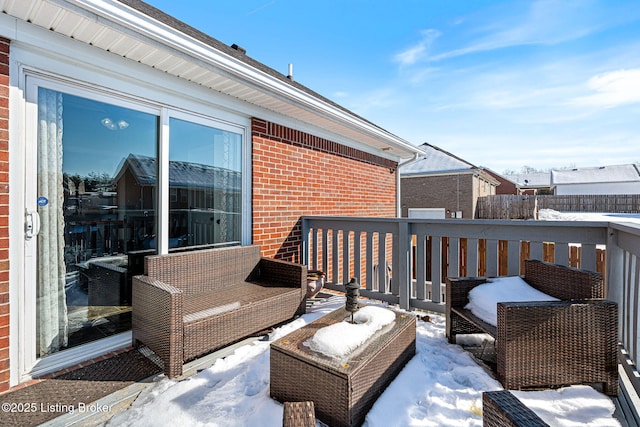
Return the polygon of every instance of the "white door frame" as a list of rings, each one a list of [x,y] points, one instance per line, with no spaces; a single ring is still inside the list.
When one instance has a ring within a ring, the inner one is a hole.
[[[43,358],[36,358],[36,312],[37,308],[36,295],[36,255],[37,251],[36,238],[28,239],[24,238],[23,278],[23,296],[18,303],[18,311],[19,335],[18,344],[19,382],[23,382],[64,368],[84,360],[90,359],[109,352],[126,347],[131,344],[131,332],[126,332],[65,350]],[[78,85],[64,83],[27,73],[24,80],[25,108],[24,127],[25,131],[24,158],[24,213],[37,211],[37,117],[38,113],[37,102],[38,87],[42,86],[62,92],[85,97],[90,96],[92,99],[114,103],[118,98],[87,90]],[[136,104],[135,109],[160,114],[160,110],[149,108]],[[125,106],[128,102],[121,101]]]

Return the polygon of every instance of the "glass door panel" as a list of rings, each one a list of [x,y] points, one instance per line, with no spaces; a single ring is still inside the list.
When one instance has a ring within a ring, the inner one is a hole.
[[[169,248],[190,247],[228,243],[241,243],[241,200],[242,174],[241,169],[242,135],[237,133],[183,120],[172,118],[170,124],[169,207]]]
[[[37,357],[43,357],[62,350],[129,330],[131,326],[131,276],[142,273],[142,261],[144,256],[155,252],[157,151],[159,117],[155,115],[39,87],[38,94],[38,152],[37,189],[40,230],[37,239],[37,278],[36,349]]]

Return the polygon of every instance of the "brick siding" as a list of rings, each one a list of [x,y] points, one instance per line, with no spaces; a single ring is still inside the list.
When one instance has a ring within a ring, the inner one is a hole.
[[[8,390],[10,373],[9,368],[9,232],[8,228],[9,212],[9,142],[8,130],[9,110],[9,59],[10,41],[0,38],[0,391]]]
[[[253,243],[261,246],[264,256],[300,262],[301,225],[300,216],[308,215],[396,217],[396,162],[325,139],[260,119],[254,118],[252,122],[253,202]]]
[[[401,200],[402,216],[408,216],[408,208],[444,208],[450,212],[462,211],[464,219],[474,219],[474,200],[473,187],[475,183],[473,176],[470,174],[402,178],[401,189]]]

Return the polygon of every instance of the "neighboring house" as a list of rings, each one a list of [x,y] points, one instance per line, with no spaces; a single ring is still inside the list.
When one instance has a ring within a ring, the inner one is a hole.
[[[631,194],[640,194],[640,172],[637,165],[631,164],[556,170],[551,170],[551,184],[555,189],[555,195],[600,195]]]
[[[447,217],[466,218],[474,218],[477,201],[478,197],[494,195],[499,182],[482,167],[478,167],[448,152],[430,144],[425,143],[418,147],[425,152],[425,156],[401,168],[401,212],[403,217],[408,216],[409,209],[424,208],[443,208]]]
[[[131,308],[86,298],[93,277],[85,273],[93,263],[112,263],[126,280],[134,251],[167,253],[174,245],[186,250],[221,244],[260,244],[264,256],[301,261],[301,215],[397,216],[399,182],[398,164],[422,153],[418,148],[248,56],[243,48],[224,44],[138,0],[21,0],[2,3],[0,18],[0,219],[0,390],[130,345]],[[129,301],[125,294],[116,301]]]
[[[518,194],[534,195],[537,194],[554,194],[553,186],[551,183],[551,172],[531,172],[533,173],[510,174],[504,176],[508,179],[515,183],[518,190]]]
[[[511,179],[507,176],[499,174],[490,169],[486,168],[485,171],[489,174],[500,183],[496,188],[495,195],[515,195],[519,194],[517,184]]]
[[[636,194],[640,193],[640,174],[637,165],[632,164],[618,165],[593,167],[566,169],[555,169],[548,172],[539,172],[505,175],[505,177],[515,182],[520,194],[585,195],[591,195]]]

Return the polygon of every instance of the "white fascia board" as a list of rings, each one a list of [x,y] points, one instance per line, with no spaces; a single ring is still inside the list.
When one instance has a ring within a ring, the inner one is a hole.
[[[472,175],[477,173],[477,170],[471,169],[461,169],[457,170],[448,170],[436,171],[426,172],[428,171],[401,173],[401,178],[419,178],[439,176],[464,175]]]
[[[407,153],[407,157],[416,153],[421,153],[421,150],[409,142],[351,114],[254,68],[243,62],[152,18],[121,3],[102,0],[48,0],[87,16],[95,15],[96,22],[111,26],[115,24],[128,30],[128,34],[134,37],[143,36],[154,41],[160,45],[183,53],[226,73],[234,78],[268,93],[283,98],[300,106],[369,136]]]

